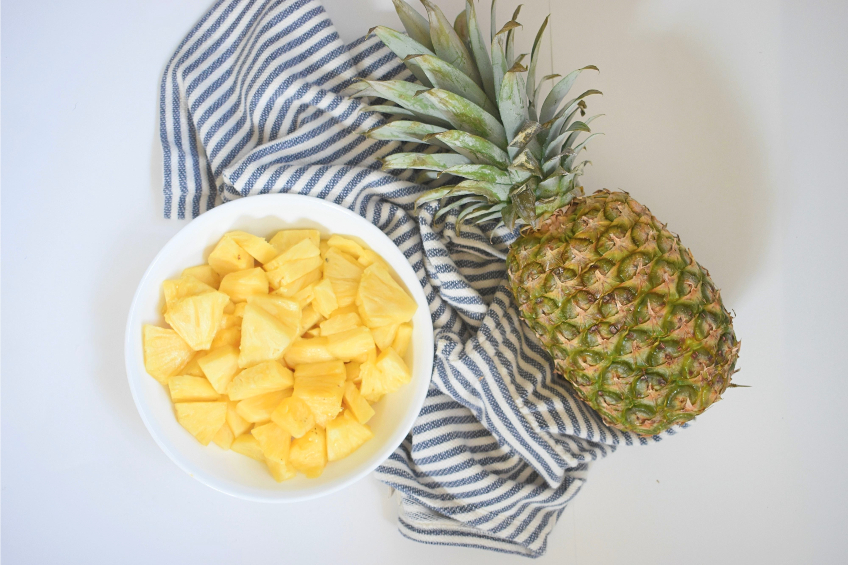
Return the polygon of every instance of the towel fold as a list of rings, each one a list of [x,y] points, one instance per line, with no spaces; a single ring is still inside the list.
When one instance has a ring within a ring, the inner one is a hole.
[[[504,257],[517,234],[501,227],[490,233],[472,225],[455,234],[456,211],[434,222],[434,206],[414,210],[413,202],[426,188],[410,181],[411,170],[397,177],[380,170],[379,158],[417,145],[370,140],[359,133],[385,122],[380,115],[362,111],[362,101],[344,97],[343,90],[358,78],[414,80],[401,62],[375,36],[344,45],[318,0],[220,0],[189,33],[166,66],[160,89],[160,133],[164,157],[164,216],[169,218],[190,219],[220,203],[254,194],[288,192],[327,199],[361,214],[385,232],[410,260],[428,297],[435,333],[435,362],[431,386],[423,409],[407,439],[376,472],[377,478],[399,491],[399,530],[404,536],[426,543],[467,546],[535,557],[544,554],[547,537],[568,502],[580,491],[590,462],[609,454],[619,445],[658,441],[661,436],[647,439],[609,428],[553,373],[551,361],[514,306],[505,275]]]

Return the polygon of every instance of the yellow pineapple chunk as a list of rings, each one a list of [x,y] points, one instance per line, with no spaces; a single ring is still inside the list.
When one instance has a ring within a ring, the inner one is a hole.
[[[339,316],[352,313],[359,315],[359,310],[357,306],[353,303],[342,307],[340,307],[336,310],[332,312],[331,316]]]
[[[291,435],[287,432],[272,422],[254,427],[251,433],[258,441],[264,456],[269,459],[285,463],[288,458],[291,440]]]
[[[291,396],[291,389],[277,391],[251,397],[238,402],[236,408],[236,412],[245,420],[257,424],[261,424],[270,421],[271,415],[284,398]]]
[[[210,349],[214,349],[228,345],[236,348],[240,348],[241,336],[241,326],[239,325],[218,330],[212,342]]]
[[[311,329],[323,320],[323,316],[315,310],[313,306],[312,305],[305,307],[302,311],[301,323],[302,331],[306,331]]]
[[[194,355],[194,350],[173,330],[144,324],[143,331],[143,340],[144,362],[147,372],[162,384],[167,384],[167,379],[176,373],[191,360]]]
[[[345,385],[345,389],[343,397],[344,404],[351,412],[360,423],[364,424],[376,413],[370,405],[362,396],[359,390],[353,382],[348,381]]]
[[[364,270],[356,299],[364,324],[370,328],[374,328],[391,324],[397,324],[407,322],[411,319],[417,309],[417,304],[393,278],[387,270],[380,265],[375,263]]]
[[[324,277],[330,280],[339,307],[346,306],[355,302],[359,285],[363,274],[363,268],[354,258],[347,254],[331,247],[327,250],[324,263]]]
[[[306,339],[301,338],[295,341],[289,348],[285,354],[285,362],[290,367],[295,367],[302,364],[309,363],[314,363],[334,360],[327,347],[327,338],[318,337]]]
[[[228,401],[227,406],[226,420],[235,437],[239,437],[249,431],[253,425],[252,423],[247,421],[239,415],[236,409],[238,403],[234,401]]]
[[[292,298],[300,307],[302,309],[309,305],[314,298],[314,290],[315,284],[310,284],[296,293]]]
[[[274,260],[263,266],[268,271],[272,271],[277,269],[285,264],[310,258],[319,257],[320,253],[319,247],[311,239],[304,239],[274,258]]]
[[[214,389],[205,377],[183,376],[173,376],[168,379],[168,385],[171,398],[173,402],[200,401],[207,401],[218,400],[219,395]]]
[[[412,335],[413,329],[411,323],[404,323],[399,326],[397,334],[391,346],[401,358],[405,357]]]
[[[249,303],[246,308],[242,324],[241,346],[239,358],[239,366],[243,368],[265,361],[279,359],[290,345],[296,334],[286,325],[262,307]]]
[[[320,323],[321,336],[326,336],[336,334],[362,326],[361,319],[357,313],[346,313],[348,314],[334,315]]]
[[[399,383],[397,387],[391,386],[389,392],[393,392],[403,384],[408,383],[411,379],[411,371],[403,360],[394,349],[390,348],[381,353],[376,360],[376,366],[384,375],[387,383]]]
[[[258,441],[250,434],[245,434],[235,438],[230,447],[231,450],[256,460],[263,463],[266,461]]]
[[[302,436],[315,425],[314,417],[310,408],[302,399],[293,396],[283,400],[272,414],[271,418],[273,422],[286,431],[293,437],[298,438]]]
[[[297,365],[294,372],[294,384],[293,397],[303,400],[310,408],[318,425],[323,426],[341,410],[341,404],[344,391],[344,385],[346,374],[343,363],[339,360],[326,362]]]
[[[290,447],[289,460],[292,466],[298,471],[302,472],[309,478],[315,478],[321,475],[327,463],[326,437],[325,432],[321,427],[316,426],[308,430],[304,435],[293,440]]]
[[[240,372],[232,381],[229,386],[227,392],[230,399],[236,401],[271,392],[282,390],[293,386],[293,375],[291,371],[276,361],[266,361],[253,366]]]
[[[364,425],[357,421],[350,411],[346,410],[331,421],[327,422],[326,429],[327,455],[330,462],[339,460],[351,454],[363,444],[374,436],[368,426]]]
[[[362,254],[357,257],[358,262],[365,267],[367,267],[373,264],[377,263],[384,267],[387,270],[389,270],[389,266],[378,254],[373,251],[369,249],[364,249]]]
[[[218,431],[213,438],[213,442],[221,448],[225,450],[229,450],[235,438],[235,437],[229,425],[226,422]]]
[[[243,318],[245,309],[247,305],[245,302],[241,302],[235,305],[234,311],[231,314],[237,317]]]
[[[306,229],[302,230],[284,230],[276,233],[269,242],[277,250],[278,254],[282,254],[295,245],[305,239],[309,239],[317,246],[320,241],[320,232],[317,230]]]
[[[366,361],[360,365],[359,384],[361,394],[368,402],[372,404],[379,401],[386,392],[386,388],[383,384],[383,377],[376,365],[376,352],[371,352]]]
[[[173,280],[167,280],[163,282],[163,289],[166,305],[166,311],[172,307],[179,299],[215,291],[215,289],[192,276],[183,275],[179,279]]]
[[[220,284],[220,291],[226,293],[234,303],[243,302],[253,295],[269,294],[269,286],[268,279],[264,271],[260,268],[254,268],[245,270],[232,272],[223,277]]]
[[[205,376],[198,362],[199,358],[206,354],[206,352],[199,352],[179,371],[180,375],[201,377]]]
[[[304,259],[288,262],[279,267],[267,272],[268,279],[272,286],[279,288],[289,284],[309,274],[313,271],[319,269],[322,265],[321,256],[317,256]]]
[[[226,420],[226,402],[222,401],[214,402],[179,402],[174,404],[178,422],[198,440],[202,445],[208,445],[212,440]]]
[[[225,313],[222,317],[221,322],[219,326],[219,331],[223,329],[234,327],[241,327],[242,318],[231,313]]]
[[[384,395],[395,391],[411,380],[411,372],[405,363],[393,349],[389,348],[381,353],[374,362],[373,367],[369,365],[362,375],[361,392],[364,398],[370,402],[374,402]]]
[[[376,345],[381,351],[387,349],[392,346],[394,340],[397,334],[400,324],[389,324],[389,325],[372,328],[371,332]]]
[[[375,346],[374,340],[369,329],[363,326],[359,326],[349,330],[327,336],[327,349],[330,354],[337,359],[347,362],[369,353]]]
[[[327,241],[328,246],[336,248],[341,251],[346,253],[357,259],[364,253],[364,248],[354,240],[333,234]]]
[[[240,270],[249,269],[254,267],[254,261],[253,257],[230,237],[224,236],[219,242],[210,255],[208,259],[208,264],[221,276]]]
[[[331,282],[327,277],[319,283],[315,285],[313,292],[313,300],[312,304],[316,311],[326,318],[330,316],[331,313],[337,309],[339,305],[333,289]]]
[[[208,350],[224,316],[223,310],[229,299],[226,294],[217,291],[213,291],[199,295],[186,297],[178,300],[171,306],[165,314],[165,319],[178,334],[195,350]]]
[[[262,308],[271,314],[286,326],[294,337],[298,334],[301,322],[302,311],[298,303],[294,300],[275,295],[271,295],[263,296],[257,295],[249,298],[248,303]]]
[[[220,347],[213,349],[198,359],[198,363],[206,377],[215,391],[219,394],[225,394],[228,386],[239,370],[238,360],[239,356],[239,352],[237,348],[231,345],[225,345]]]
[[[269,471],[275,481],[280,482],[294,478],[297,473],[293,466],[289,463],[266,458],[265,461]]]
[[[267,263],[274,259],[278,254],[276,248],[271,245],[263,238],[241,231],[234,231],[226,233],[224,237],[229,237],[250,254],[253,258],[261,263]]]
[[[269,282],[274,290],[274,294],[280,295],[287,298],[293,298],[299,292],[305,288],[320,281],[322,277],[322,268],[319,267],[290,283],[285,285],[280,285],[278,281],[269,277]]]
[[[360,382],[360,375],[361,363],[357,362],[350,362],[345,364],[346,374],[346,381],[356,383]]]
[[[223,311],[225,315],[229,315],[234,313],[235,311],[235,304],[231,301],[229,301],[225,306]]]
[[[184,269],[181,274],[181,277],[191,276],[214,289],[217,289],[220,283],[220,277],[216,271],[212,267],[208,265],[201,265]]]

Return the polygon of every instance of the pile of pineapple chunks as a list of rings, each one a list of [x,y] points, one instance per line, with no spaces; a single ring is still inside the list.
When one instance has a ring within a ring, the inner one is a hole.
[[[311,478],[320,476],[326,464],[348,456],[373,436],[367,423],[374,414],[373,404],[410,381],[411,372],[404,360],[412,334],[411,320],[418,305],[394,279],[388,266],[378,254],[350,239],[336,235],[322,241],[318,230],[283,230],[268,240],[239,230],[225,234],[208,257],[208,264],[185,269],[179,279],[164,281],[164,319],[170,327],[143,326],[144,363],[148,373],[168,388],[178,422],[203,445],[214,444],[263,462],[277,482],[293,478],[299,471]]]

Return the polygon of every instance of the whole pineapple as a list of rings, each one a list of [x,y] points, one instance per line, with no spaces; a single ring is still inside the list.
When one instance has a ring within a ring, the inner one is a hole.
[[[571,86],[586,66],[559,79],[543,100],[534,75],[547,18],[535,38],[528,69],[521,64],[525,55],[514,56],[514,36],[518,13],[498,31],[493,0],[489,55],[470,0],[452,27],[440,9],[427,0],[421,0],[430,18],[426,19],[402,0],[392,0],[408,36],[382,26],[372,29],[406,64],[420,82],[363,80],[352,87],[352,96],[384,98],[388,103],[367,108],[392,115],[393,120],[364,134],[375,139],[420,142],[433,146],[425,153],[397,153],[384,158],[383,169],[423,169],[419,181],[453,179],[453,183],[430,190],[417,203],[440,201],[438,216],[459,208],[456,224],[494,222],[524,226],[507,256],[508,277],[521,314],[552,356],[557,370],[610,426],[648,436],[693,418],[719,399],[730,383],[740,348],[730,317],[709,275],[673,233],[626,193],[602,191],[585,197],[579,179],[586,161],[576,164],[576,158],[594,134],[577,141],[595,116],[585,119],[585,98],[599,92],[591,89],[567,100]]]

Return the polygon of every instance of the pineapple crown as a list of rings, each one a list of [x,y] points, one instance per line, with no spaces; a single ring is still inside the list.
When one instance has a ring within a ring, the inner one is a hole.
[[[417,200],[416,207],[428,202],[440,202],[437,219],[453,209],[461,209],[456,221],[457,232],[463,222],[483,223],[494,220],[513,229],[518,224],[534,225],[582,193],[579,177],[589,161],[576,162],[576,158],[594,135],[588,125],[599,115],[583,119],[586,108],[585,98],[601,91],[590,89],[569,100],[565,98],[582,70],[599,70],[590,64],[563,77],[556,74],[546,76],[537,84],[536,73],[541,41],[548,22],[547,17],[537,33],[530,56],[529,68],[522,64],[527,54],[513,55],[520,5],[510,20],[498,30],[496,23],[496,0],[492,0],[490,46],[488,50],[471,0],[451,25],[441,10],[428,0],[421,0],[429,18],[425,18],[403,0],[392,0],[407,35],[381,25],[371,30],[402,60],[419,82],[359,80],[348,91],[352,97],[377,97],[387,102],[368,106],[363,109],[390,115],[390,121],[362,134],[373,139],[430,144],[426,152],[395,153],[383,159],[383,169],[421,169],[417,182],[453,183],[430,189]],[[559,78],[542,101],[542,83]]]

